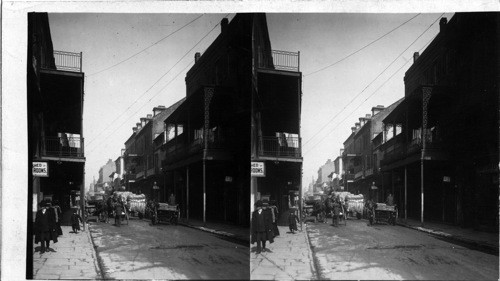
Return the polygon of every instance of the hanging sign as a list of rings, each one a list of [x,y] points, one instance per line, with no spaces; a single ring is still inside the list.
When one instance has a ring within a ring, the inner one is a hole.
[[[49,177],[48,162],[33,162],[32,173],[33,176],[40,177]]]
[[[263,162],[251,162],[251,176],[256,177],[265,177],[265,163]]]

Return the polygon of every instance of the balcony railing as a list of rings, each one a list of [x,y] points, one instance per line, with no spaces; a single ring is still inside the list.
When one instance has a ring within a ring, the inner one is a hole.
[[[259,138],[259,156],[275,157],[294,158],[301,158],[301,137],[289,137],[285,138],[273,137],[268,137],[264,136]]]
[[[42,142],[42,155],[51,157],[82,158],[84,157],[84,139],[80,137],[45,137]]]
[[[55,64],[57,70],[61,70],[75,72],[82,72],[82,53],[76,53],[61,51],[54,51],[53,53]],[[41,67],[47,69],[52,69],[53,67],[47,62],[42,61]]]
[[[203,150],[205,144],[203,138],[199,138],[194,140],[187,145],[182,142],[175,143],[175,140],[168,142],[165,146],[166,155],[166,159],[162,161],[162,165],[173,163],[181,160],[186,157],[197,153]],[[213,134],[209,134],[207,142],[207,149],[220,149],[226,147],[225,137],[222,135]]]
[[[300,69],[300,52],[290,52],[286,51],[274,50],[266,51],[259,48],[258,55],[258,60],[257,65],[259,68],[263,68],[280,70],[293,71],[298,72]]]

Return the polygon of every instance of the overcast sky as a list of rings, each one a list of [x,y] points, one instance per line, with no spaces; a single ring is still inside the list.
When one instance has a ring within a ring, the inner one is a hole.
[[[305,188],[317,174],[317,169],[328,160],[336,158],[358,117],[371,113],[372,106],[381,105],[387,106],[404,96],[404,73],[411,64],[414,52],[422,49],[438,33],[440,13],[432,14],[281,14],[267,14],[272,49],[300,52],[300,69],[303,74],[303,88],[301,133],[303,146],[303,184]],[[203,52],[213,41],[220,32],[220,20],[226,16],[231,20],[235,14],[83,14],[51,13],[49,18],[54,49],[58,50],[83,53],[83,69],[85,76],[84,132],[86,155],[86,189],[98,173],[99,168],[109,159],[116,160],[138,119],[152,113],[152,108],[158,105],[168,106],[185,96],[185,74],[192,65],[195,52]],[[443,15],[449,19],[453,14],[448,13]]]

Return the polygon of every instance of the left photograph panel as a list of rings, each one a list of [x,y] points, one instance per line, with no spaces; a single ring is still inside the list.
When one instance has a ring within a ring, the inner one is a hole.
[[[29,165],[26,252],[26,279],[250,279],[249,261],[251,114],[250,87],[240,79],[251,75],[252,55],[243,55],[252,43],[252,29],[245,17],[232,14],[158,14],[40,13],[27,13],[27,69],[28,161]]]

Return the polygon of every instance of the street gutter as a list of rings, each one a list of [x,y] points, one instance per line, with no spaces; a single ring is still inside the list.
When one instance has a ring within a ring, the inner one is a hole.
[[[91,233],[91,229],[89,224],[87,224],[87,228],[86,231],[91,241],[94,254],[96,258],[96,260],[94,261],[96,269],[101,277],[101,280],[107,280],[110,279],[106,277],[103,268],[103,262],[101,258],[98,254],[96,249],[97,247],[95,244],[94,239]]]
[[[319,269],[318,267],[319,263],[317,260],[316,256],[313,253],[312,245],[311,244],[309,234],[307,230],[307,223],[305,223],[304,226],[305,229],[304,230],[306,233],[306,238],[308,245],[309,253],[309,257],[312,264],[311,266],[311,270],[313,275],[313,278],[311,279],[317,280],[321,279],[319,275],[320,270]]]

